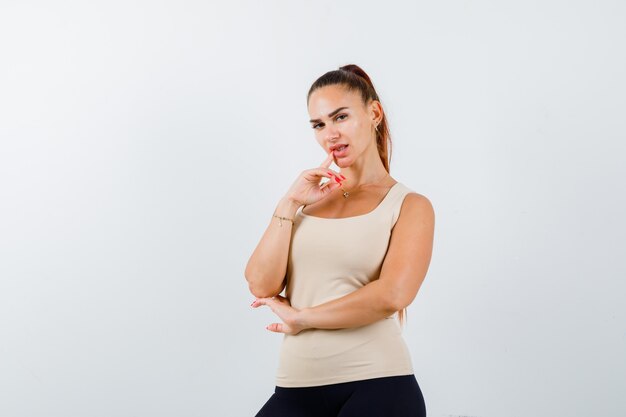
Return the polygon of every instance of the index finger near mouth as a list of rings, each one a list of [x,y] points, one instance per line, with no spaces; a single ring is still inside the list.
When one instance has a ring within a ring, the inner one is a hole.
[[[333,152],[332,151],[328,153],[327,157],[322,163],[320,166],[326,168],[328,168],[334,160]]]

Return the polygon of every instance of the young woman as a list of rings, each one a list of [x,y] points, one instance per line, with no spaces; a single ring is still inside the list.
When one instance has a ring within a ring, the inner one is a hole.
[[[425,402],[414,374],[411,357],[400,331],[406,308],[413,301],[426,275],[431,259],[434,231],[434,211],[430,201],[390,176],[388,152],[389,129],[381,103],[368,75],[357,65],[347,65],[323,75],[313,83],[307,97],[307,106],[316,140],[328,155],[319,167],[304,170],[280,200],[265,232],[247,264],[245,274],[251,292],[256,298],[251,307],[268,306],[283,322],[268,325],[267,330],[284,334],[274,392],[255,417],[422,417],[426,415]],[[341,171],[328,168],[333,161]],[[284,288],[286,297],[279,295]]]

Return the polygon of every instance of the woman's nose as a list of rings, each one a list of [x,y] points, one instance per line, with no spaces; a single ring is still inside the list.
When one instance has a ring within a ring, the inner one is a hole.
[[[337,141],[340,135],[338,129],[334,128],[329,128],[326,133],[327,133],[327,141],[332,142]]]

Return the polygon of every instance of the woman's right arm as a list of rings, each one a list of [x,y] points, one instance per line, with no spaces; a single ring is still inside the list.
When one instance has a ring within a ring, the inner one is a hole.
[[[258,298],[271,297],[281,293],[285,285],[285,279],[293,225],[291,221],[282,220],[282,226],[280,226],[281,219],[272,216],[269,224],[248,262],[244,273],[251,293]],[[279,202],[274,212],[276,216],[293,219],[301,204],[287,197],[283,197]]]
[[[272,216],[268,226],[247,264],[244,274],[252,294],[258,298],[272,297],[280,293],[285,286],[286,273],[293,226],[292,221],[282,220],[282,226],[280,225],[281,219]],[[325,159],[319,167],[305,170],[301,173],[278,203],[273,215],[293,219],[300,206],[312,204],[329,195],[334,189],[338,188],[345,177],[328,167],[333,161],[333,153],[329,152]],[[329,181],[320,185],[320,180],[324,177],[329,179],[334,177],[336,181]]]

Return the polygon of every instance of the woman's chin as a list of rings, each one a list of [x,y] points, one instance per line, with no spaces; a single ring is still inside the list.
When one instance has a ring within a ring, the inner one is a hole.
[[[335,159],[335,163],[338,167],[345,168],[350,166],[352,161],[347,158],[333,158]]]

